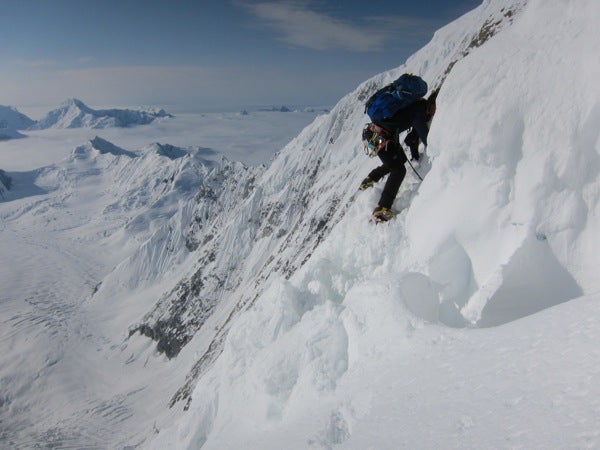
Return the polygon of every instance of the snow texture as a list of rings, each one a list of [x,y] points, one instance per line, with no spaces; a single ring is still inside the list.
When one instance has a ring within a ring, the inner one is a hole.
[[[600,387],[598,243],[600,212],[600,93],[596,80],[600,67],[597,33],[600,5],[592,0],[486,0],[480,7],[438,31],[429,44],[399,67],[368,80],[302,131],[265,166],[250,166],[222,158],[211,143],[204,147],[153,143],[137,148],[93,137],[53,164],[0,171],[4,192],[0,207],[2,252],[11,260],[0,265],[1,338],[6,350],[0,366],[0,443],[8,447],[271,449],[292,448],[457,448],[599,448]],[[378,162],[364,156],[359,138],[366,119],[363,104],[372,92],[407,71],[419,74],[440,92],[427,148],[416,168],[425,179],[423,183],[409,170],[393,208],[398,216],[388,223],[376,225],[368,221],[383,186],[359,193],[359,183]],[[55,140],[52,129],[42,136]]]

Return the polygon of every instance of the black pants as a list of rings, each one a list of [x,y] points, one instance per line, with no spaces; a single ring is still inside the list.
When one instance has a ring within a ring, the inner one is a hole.
[[[405,154],[401,147],[396,143],[389,143],[387,149],[379,152],[378,155],[383,164],[370,172],[368,176],[376,182],[383,178],[385,175],[389,175],[380,198],[378,206],[390,209],[394,201],[406,173],[405,163],[407,159]]]

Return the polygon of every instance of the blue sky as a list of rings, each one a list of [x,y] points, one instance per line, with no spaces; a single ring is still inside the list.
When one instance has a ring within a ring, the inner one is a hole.
[[[149,105],[162,106],[176,110],[223,110],[255,105],[332,105],[363,81],[376,74],[398,66],[431,39],[434,31],[479,5],[481,0],[382,1],[300,0],[271,1],[229,0],[214,1],[152,0],[0,0],[0,104],[20,106],[56,106],[66,98],[77,97],[93,107]]]

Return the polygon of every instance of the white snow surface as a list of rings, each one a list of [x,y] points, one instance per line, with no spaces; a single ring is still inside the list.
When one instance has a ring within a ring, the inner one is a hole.
[[[44,130],[0,146],[0,245],[0,338],[5,350],[0,363],[0,446],[8,448],[163,448],[325,449],[600,448],[600,296],[598,231],[600,216],[600,42],[597,38],[600,4],[594,0],[486,0],[480,7],[438,31],[430,43],[401,66],[364,83],[301,132],[265,167],[249,168],[217,158],[213,143],[127,145],[139,138],[107,134],[70,145],[84,131]],[[404,72],[418,73],[436,88],[454,64],[442,86],[426,152],[416,169],[425,177],[422,183],[409,171],[394,205],[398,217],[378,226],[368,220],[384,183],[367,192],[357,192],[358,183],[378,162],[363,155],[359,136],[366,120],[362,106],[369,93]],[[148,337],[127,334],[183,278],[192,277],[204,247],[220,241],[211,262],[241,281],[223,280],[223,297],[206,323],[176,357],[168,360]],[[52,140],[46,164],[36,166],[28,142],[37,149]],[[167,405],[183,384],[191,386],[191,400]],[[213,359],[192,376],[208,349],[218,348]],[[272,231],[253,234],[259,218],[272,223]],[[185,246],[191,234],[202,244],[195,251]],[[228,206],[220,211],[206,202],[214,197]],[[262,154],[261,140],[247,140]],[[492,31],[496,34],[484,43],[477,40]],[[234,181],[252,180],[243,190]]]

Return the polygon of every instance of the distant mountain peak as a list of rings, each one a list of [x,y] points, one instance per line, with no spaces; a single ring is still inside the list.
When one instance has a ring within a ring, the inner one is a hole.
[[[110,142],[97,136],[95,138],[89,141],[92,147],[101,153],[104,154],[108,153],[116,155],[124,155],[132,158],[137,157],[136,153],[129,151],[117,146]]]
[[[24,136],[16,130],[25,130],[26,129],[32,126],[35,122],[27,116],[19,112],[15,107],[0,105],[0,140],[4,140],[22,137]]]
[[[187,156],[189,153],[185,149],[171,145],[172,144],[167,144],[153,143],[152,146],[153,151],[162,156],[168,157],[173,160]]]
[[[80,100],[76,98],[69,98],[62,103],[61,106],[76,106],[82,109],[91,109]]]
[[[41,129],[56,128],[60,129],[71,128],[94,128],[127,127],[148,124],[158,118],[168,118],[173,116],[169,114],[163,109],[151,109],[149,108],[137,110],[125,109],[110,109],[96,110],[89,107],[81,100],[74,98],[69,98],[62,103],[59,107],[51,111],[31,128],[36,129]]]

